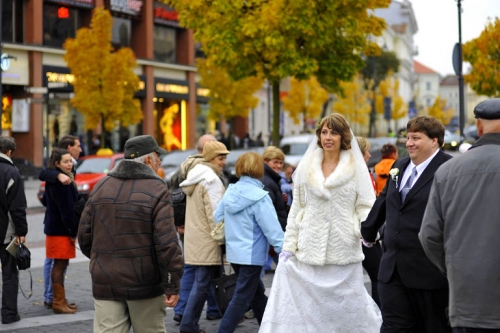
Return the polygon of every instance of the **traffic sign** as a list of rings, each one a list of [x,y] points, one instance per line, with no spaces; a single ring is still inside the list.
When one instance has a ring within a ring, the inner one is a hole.
[[[46,94],[48,92],[48,88],[46,87],[27,87],[25,88],[26,92],[34,94]]]

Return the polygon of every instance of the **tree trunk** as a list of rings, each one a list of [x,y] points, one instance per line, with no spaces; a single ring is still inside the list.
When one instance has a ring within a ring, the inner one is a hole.
[[[280,138],[280,132],[279,134],[280,126],[280,106],[279,95],[280,91],[279,90],[280,88],[279,81],[275,81],[277,82],[272,82],[272,87],[273,109],[272,140],[272,144],[277,147],[279,146]]]

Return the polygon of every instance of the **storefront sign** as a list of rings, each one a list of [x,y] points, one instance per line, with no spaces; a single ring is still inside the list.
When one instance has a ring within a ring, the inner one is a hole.
[[[116,12],[137,16],[141,11],[143,5],[143,1],[141,0],[110,0],[110,10]]]
[[[178,13],[172,8],[167,5],[161,3],[155,2],[154,17],[154,23],[157,24],[167,25],[177,27],[179,27],[179,20]]]
[[[156,86],[156,91],[159,92],[167,93],[180,94],[188,94],[189,90],[188,86],[184,86],[175,84],[171,84],[157,83]]]
[[[199,86],[196,90],[197,97],[198,96],[202,97],[206,97],[208,98],[210,93],[210,89],[205,88],[201,88]]]
[[[56,82],[72,84],[74,80],[74,76],[73,74],[69,74],[53,72],[46,72],[46,75],[48,82]]]
[[[57,4],[69,6],[82,8],[93,9],[95,6],[95,0],[45,0],[46,2],[55,3]]]
[[[155,97],[160,98],[165,98],[169,99],[178,100],[188,99],[190,94],[188,83],[187,81],[158,78],[155,78]]]

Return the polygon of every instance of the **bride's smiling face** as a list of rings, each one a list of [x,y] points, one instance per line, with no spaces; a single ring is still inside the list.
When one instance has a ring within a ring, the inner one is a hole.
[[[341,140],[342,138],[340,134],[336,131],[328,127],[326,123],[325,123],[321,129],[320,138],[322,148],[326,151],[340,151],[341,149]]]

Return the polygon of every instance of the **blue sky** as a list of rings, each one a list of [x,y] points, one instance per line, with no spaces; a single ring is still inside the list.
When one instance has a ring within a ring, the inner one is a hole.
[[[443,75],[454,74],[452,62],[452,54],[454,45],[458,42],[458,12],[456,0],[411,0],[412,5],[416,18],[419,31],[414,37],[415,44],[418,48],[419,52],[415,59]],[[500,0],[461,0],[462,10],[462,42],[464,43],[479,36],[490,18],[500,17]],[[467,65],[464,63],[464,72],[467,72]]]

